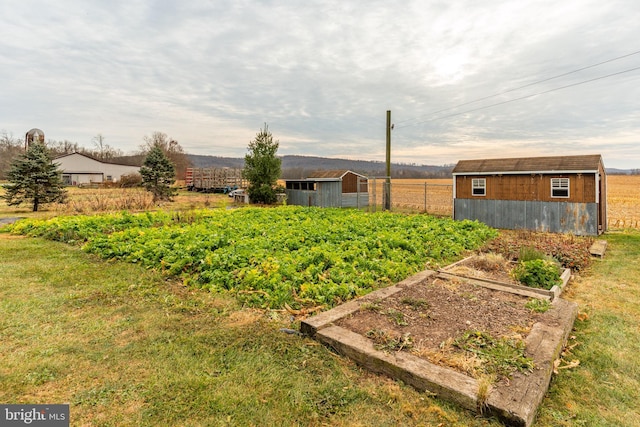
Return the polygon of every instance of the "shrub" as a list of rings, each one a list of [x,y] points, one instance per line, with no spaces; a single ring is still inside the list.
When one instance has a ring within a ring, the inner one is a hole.
[[[142,176],[138,173],[131,173],[129,174],[122,175],[118,183],[120,187],[124,188],[139,187],[142,183]]]
[[[525,261],[521,261],[516,268],[512,269],[512,276],[517,280],[527,286],[546,289],[549,290],[555,285],[560,285],[561,283],[560,270],[557,265],[557,264],[552,261],[541,259],[534,259],[536,260]]]
[[[520,248],[518,260],[523,262],[541,259],[545,259],[546,257],[544,253],[534,247],[529,246],[525,246]]]
[[[543,233],[521,230],[515,231],[503,230],[498,237],[487,244],[482,251],[499,253],[509,260],[523,260],[521,251],[524,244],[527,248],[531,248],[559,261],[562,267],[571,269],[575,271],[581,271],[589,267],[592,260],[589,249],[594,239],[590,237],[584,237],[553,233]],[[524,248],[525,257],[534,253]]]

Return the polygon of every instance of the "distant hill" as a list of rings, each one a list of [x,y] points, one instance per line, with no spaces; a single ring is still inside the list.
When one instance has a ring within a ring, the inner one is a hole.
[[[607,173],[607,174],[614,175],[636,175],[640,174],[640,169],[625,169],[609,168],[605,168]]]
[[[282,178],[287,179],[305,178],[312,172],[320,170],[350,170],[371,177],[385,177],[385,162],[341,159],[311,156],[287,155],[281,157],[282,161]],[[449,178],[454,165],[446,165],[440,166],[392,163],[392,178]],[[244,168],[244,158],[239,158],[186,154],[193,167],[204,168]],[[139,166],[144,162],[144,155],[135,155],[115,158],[110,162]],[[640,174],[640,169],[628,169],[606,168],[607,173],[611,175],[632,174]]]
[[[349,170],[369,176],[381,177],[386,175],[384,162],[328,158],[312,156],[285,155],[281,156],[282,162],[282,178],[287,179],[305,178],[312,172],[320,170]],[[451,176],[453,165],[437,166],[391,163],[392,177],[397,178],[446,178]],[[244,158],[236,158],[200,155],[193,155],[189,154],[188,157],[194,167],[209,168],[219,167],[242,168],[244,164]]]

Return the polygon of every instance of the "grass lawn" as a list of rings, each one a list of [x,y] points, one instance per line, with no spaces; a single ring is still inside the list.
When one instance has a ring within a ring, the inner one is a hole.
[[[0,384],[0,403],[71,403],[71,425],[131,426],[146,425],[256,425],[389,425],[440,425],[477,426],[497,425],[396,382],[370,374],[309,339],[283,333],[279,328],[292,326],[288,314],[277,311],[258,311],[240,308],[235,300],[199,290],[190,291],[136,265],[99,261],[71,246],[46,240],[15,237],[0,233]]]
[[[569,345],[576,345],[565,358],[565,362],[580,361],[578,368],[563,370],[555,378],[538,417],[538,426],[640,426],[640,230],[611,232],[602,237],[609,242],[605,258],[594,263],[590,272],[571,284],[565,297],[579,303],[581,313],[575,325],[575,338]]]
[[[235,299],[198,290],[189,290],[137,265],[98,260],[74,247],[46,240],[0,235],[0,403],[70,403],[72,424],[109,426],[138,425],[258,425],[354,425],[499,426],[497,422],[486,420],[402,384],[367,372],[309,339],[283,333],[279,329],[293,327],[287,312],[252,310],[240,307]],[[569,286],[567,297],[579,303],[581,314],[564,365],[579,359],[579,367],[559,370],[542,405],[536,426],[640,426],[640,232],[611,232],[604,237],[610,242],[605,258],[596,262],[590,271]]]

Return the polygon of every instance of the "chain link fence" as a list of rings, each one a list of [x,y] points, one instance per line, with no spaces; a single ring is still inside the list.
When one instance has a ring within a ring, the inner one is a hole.
[[[389,207],[391,211],[412,212],[419,212],[445,216],[453,216],[453,187],[451,179],[388,179],[384,177],[368,177],[369,211],[377,211]]]

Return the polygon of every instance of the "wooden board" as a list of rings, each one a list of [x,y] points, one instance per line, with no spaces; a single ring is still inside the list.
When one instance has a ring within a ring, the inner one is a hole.
[[[606,250],[607,245],[607,241],[603,240],[598,240],[593,243],[593,244],[590,249],[590,251],[591,255],[596,256],[603,258]]]

